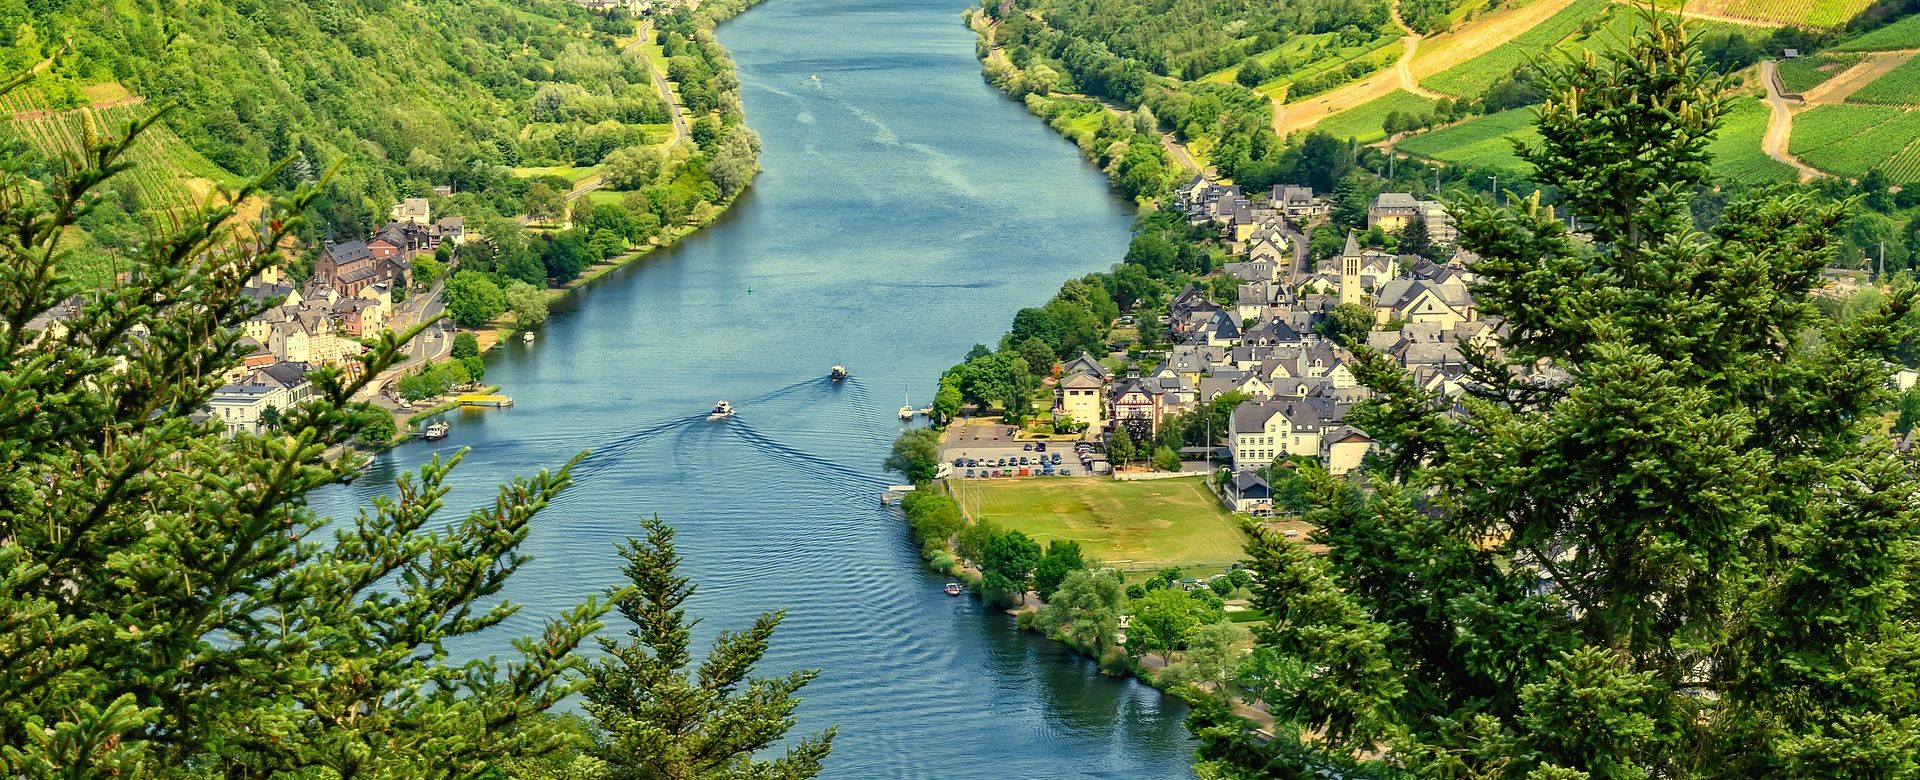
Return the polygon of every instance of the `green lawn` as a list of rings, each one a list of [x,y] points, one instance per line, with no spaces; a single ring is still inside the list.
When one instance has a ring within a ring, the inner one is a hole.
[[[516,167],[511,170],[516,177],[525,178],[552,176],[563,178],[572,183],[576,184],[598,172],[598,166],[541,166],[537,167]]]
[[[1242,558],[1245,539],[1236,519],[1216,501],[1197,477],[1133,482],[1078,478],[1042,478],[987,480],[951,480],[956,496],[971,518],[987,519],[1005,528],[1021,530],[1043,544],[1056,538],[1077,541],[1088,555],[1116,567],[1133,569],[1165,565],[1222,566]]]

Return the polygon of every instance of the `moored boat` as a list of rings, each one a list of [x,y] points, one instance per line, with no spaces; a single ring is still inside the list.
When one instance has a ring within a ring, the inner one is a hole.
[[[524,331],[522,339],[524,343],[530,343],[534,341],[535,337],[531,331]]]
[[[423,431],[424,438],[428,440],[438,440],[446,438],[450,430],[450,426],[445,420],[437,420],[428,424]]]
[[[945,587],[945,592],[951,596],[959,596],[964,591],[960,584],[953,582],[948,582]]]
[[[712,409],[707,419],[711,421],[718,421],[727,419],[734,416],[734,411],[728,401],[720,400]]]

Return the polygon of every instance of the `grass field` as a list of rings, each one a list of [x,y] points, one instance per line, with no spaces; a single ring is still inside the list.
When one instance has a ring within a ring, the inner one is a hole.
[[[522,178],[529,178],[551,176],[556,176],[564,179],[571,183],[576,184],[598,172],[598,166],[533,166],[512,168],[513,175]]]
[[[1606,11],[1609,4],[1606,0],[1580,0],[1536,25],[1525,33],[1488,53],[1421,80],[1421,85],[1439,92],[1456,96],[1471,96],[1481,94],[1496,81],[1579,33],[1582,22]]]
[[[1171,565],[1194,566],[1227,564],[1243,558],[1244,536],[1232,514],[1223,509],[1198,477],[1130,482],[1100,479],[1056,478],[951,481],[955,494],[970,517],[989,520],[1005,528],[1020,530],[1044,544],[1056,538],[1077,541],[1089,556],[1123,569]]]
[[[1810,165],[1832,174],[1851,177],[1880,166],[1909,145],[1920,133],[1920,112],[1881,106],[1846,105],[1822,105],[1796,116],[1793,135],[1789,145],[1790,152]]]
[[[1769,108],[1763,101],[1750,97],[1740,97],[1731,101],[1718,133],[1708,146],[1708,152],[1713,155],[1713,170],[1725,179],[1754,183],[1789,181],[1795,177],[1793,167],[1769,157],[1762,148],[1762,142],[1769,119]]]
[[[1853,39],[1834,46],[1828,51],[1882,51],[1920,48],[1920,15],[1913,15],[1873,30]]]
[[[1466,164],[1503,170],[1524,171],[1528,165],[1516,155],[1508,138],[1517,138],[1536,143],[1540,138],[1533,128],[1534,112],[1532,108],[1518,108],[1469,120],[1460,124],[1404,139],[1396,144],[1396,150],[1448,164]]]
[[[1333,116],[1321,122],[1316,129],[1330,134],[1339,139],[1354,139],[1361,143],[1372,143],[1386,138],[1382,124],[1387,115],[1396,110],[1414,115],[1429,113],[1438,102],[1397,89],[1386,96]]]
[[[1858,55],[1821,55],[1780,61],[1776,68],[1784,91],[1791,94],[1804,92],[1826,81],[1860,60]]]
[[[1920,105],[1920,56],[1899,65],[1846,97],[1846,102],[1851,103],[1905,105]]]

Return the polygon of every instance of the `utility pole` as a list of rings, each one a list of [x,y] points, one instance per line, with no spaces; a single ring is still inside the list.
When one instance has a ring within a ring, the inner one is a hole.
[[[1497,205],[1500,200],[1500,192],[1497,183],[1497,174],[1489,175],[1492,185],[1493,194]]]
[[[1878,272],[1875,281],[1884,285],[1884,268],[1885,254],[1884,250],[1885,246],[1884,240],[1880,240],[1879,245]]]

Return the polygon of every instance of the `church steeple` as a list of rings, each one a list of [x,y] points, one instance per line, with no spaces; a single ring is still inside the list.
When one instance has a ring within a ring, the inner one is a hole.
[[[1350,304],[1362,305],[1365,297],[1360,283],[1360,268],[1363,257],[1358,246],[1354,230],[1350,229],[1340,260],[1341,265],[1339,291],[1341,305]]]

